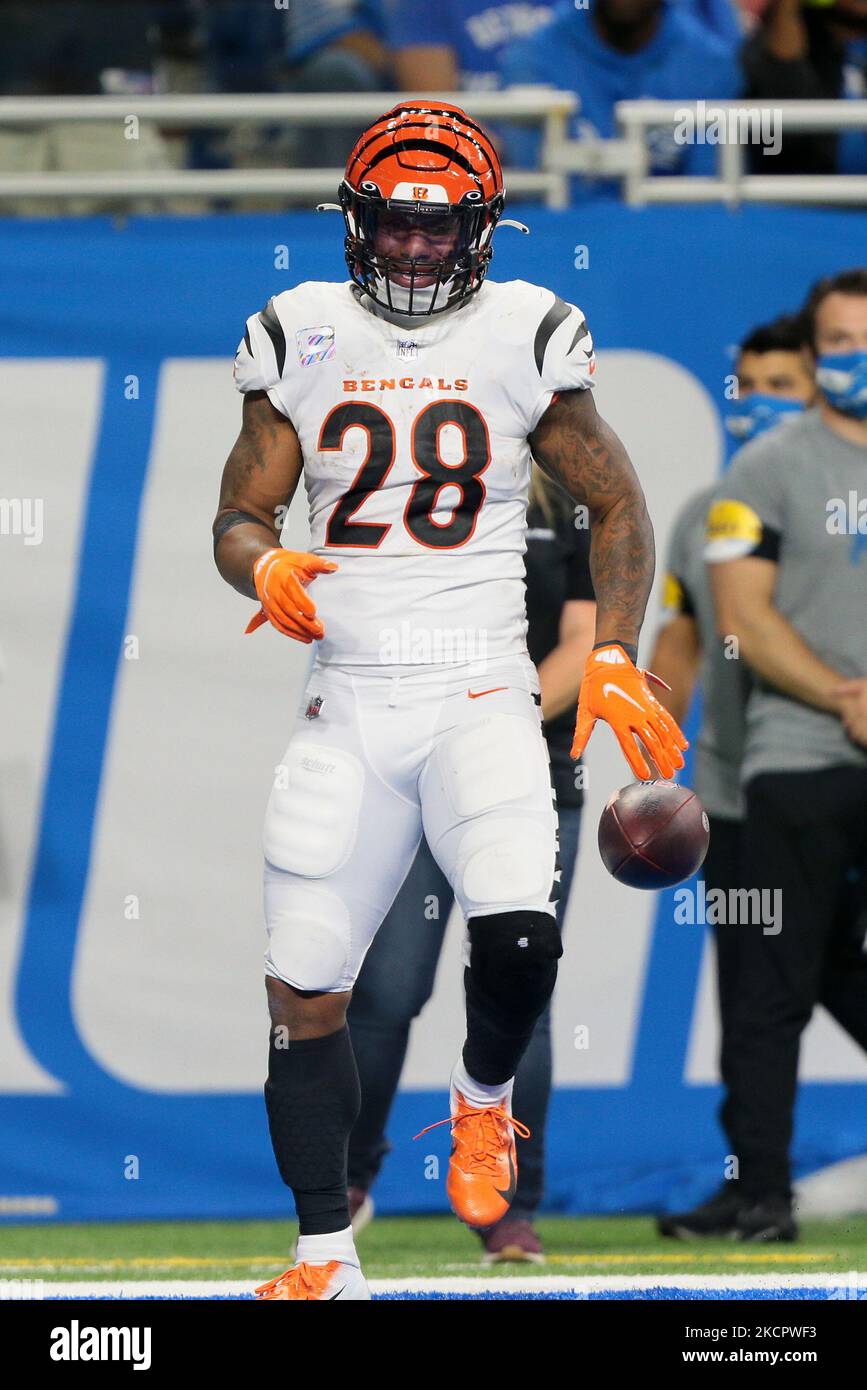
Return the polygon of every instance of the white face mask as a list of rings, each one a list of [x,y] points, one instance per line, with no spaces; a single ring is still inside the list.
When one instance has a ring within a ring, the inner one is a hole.
[[[426,287],[416,287],[412,293],[412,318],[429,310],[436,294],[438,307],[442,307],[447,303],[454,281],[454,276]],[[381,300],[387,300],[390,292],[391,303],[395,312],[404,315],[409,315],[410,305],[410,287],[387,281],[386,276],[378,271],[373,277],[377,296]]]

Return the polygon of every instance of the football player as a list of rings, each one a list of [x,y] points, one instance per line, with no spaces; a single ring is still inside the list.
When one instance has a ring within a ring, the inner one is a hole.
[[[653,536],[639,482],[620,440],[594,409],[594,347],[582,312],[550,291],[524,281],[493,283],[485,277],[505,197],[500,163],[489,136],[458,107],[407,100],[360,135],[340,187],[349,281],[299,284],[250,317],[235,359],[235,381],[244,396],[242,429],[225,467],[214,532],[216,564],[225,580],[261,605],[249,628],[265,623],[318,650],[266,813],[264,837],[267,985],[271,1024],[266,1106],[278,1169],[293,1192],[300,1229],[295,1265],[256,1291],[263,1300],[369,1299],[354,1246],[347,1207],[346,1142],[358,1111],[360,1089],[344,1016],[360,965],[411,864],[423,832],[466,918],[466,1041],[451,1076],[452,1151],[446,1188],[455,1213],[471,1227],[490,1226],[503,1216],[515,1191],[517,1121],[509,1108],[514,1072],[554,986],[561,944],[555,921],[558,882],[556,814],[540,717],[538,676],[526,652],[523,553],[531,454],[589,515],[598,627],[580,693],[573,757],[580,755],[598,718],[610,723],[637,778],[651,776],[643,748],[666,778],[683,765],[684,737],[637,667],[637,642],[654,569]],[[311,553],[281,549],[278,524],[303,472],[309,507]]]

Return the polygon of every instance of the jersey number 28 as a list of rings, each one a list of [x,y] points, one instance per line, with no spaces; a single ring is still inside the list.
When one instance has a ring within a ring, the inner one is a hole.
[[[456,548],[471,538],[486,492],[480,476],[491,463],[490,441],[486,424],[480,412],[467,401],[442,400],[430,403],[414,419],[411,435],[411,455],[420,475],[411,491],[403,516],[404,526],[420,544],[435,548]],[[354,481],[332,511],[327,524],[325,537],[327,545],[377,548],[389,529],[389,525],[353,520],[366,499],[382,485],[395,461],[396,441],[394,423],[380,407],[366,402],[343,402],[332,410],[322,425],[318,447],[320,451],[341,450],[346,432],[353,427],[361,427],[368,435],[368,450]],[[458,465],[445,464],[440,453],[440,430],[446,425],[456,425],[464,437],[464,460]],[[447,524],[434,522],[433,513],[440,491],[448,485],[460,489],[460,497]]]

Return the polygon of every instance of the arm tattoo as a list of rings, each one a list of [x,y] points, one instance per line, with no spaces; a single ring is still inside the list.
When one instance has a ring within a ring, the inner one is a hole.
[[[654,574],[654,540],[642,489],[622,442],[597,412],[590,390],[575,390],[561,393],[549,407],[529,441],[535,460],[577,502],[587,506],[591,524],[591,569],[597,603],[597,641],[614,640],[636,644]]]
[[[244,397],[242,429],[228,458],[224,475],[224,488],[234,492],[243,492],[244,485],[257,473],[263,472],[278,446],[278,433],[280,418],[265,392],[248,392]]]
[[[278,516],[292,499],[302,471],[300,443],[290,422],[276,410],[264,392],[249,392],[244,396],[242,428],[224,467],[219,505],[213,528],[215,561],[224,579],[245,595],[255,597],[252,568],[256,558],[267,549],[279,545],[280,525]]]

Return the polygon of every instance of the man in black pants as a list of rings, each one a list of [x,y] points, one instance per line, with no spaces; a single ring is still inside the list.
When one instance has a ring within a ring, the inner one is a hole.
[[[679,722],[685,721],[697,682],[702,690],[702,719],[695,750],[693,783],[710,820],[710,845],[700,874],[709,898],[720,889],[726,895],[743,884],[740,856],[745,800],[740,781],[750,677],[744,661],[732,660],[716,630],[716,616],[705,563],[705,534],[708,509],[724,483],[716,482],[686,501],[675,521],[669,543],[663,594],[663,617],[649,665],[672,688],[661,697]],[[736,365],[738,392],[725,421],[729,432],[741,445],[799,417],[816,396],[811,363],[806,359],[804,326],[800,316],[786,316],[752,330],[740,345]],[[664,1215],[658,1222],[660,1235],[681,1238],[728,1233],[740,1214],[740,1186],[730,1167],[730,1140],[720,1158],[721,1185],[710,1199],[689,1210]],[[730,1020],[737,993],[739,936],[725,920],[715,924],[716,964],[720,1025],[720,1071],[724,1089],[728,1087]]]
[[[858,499],[867,493],[867,268],[820,281],[808,298],[805,313],[821,396],[818,409],[747,446],[733,463],[723,496],[712,505],[708,523],[708,557],[720,632],[735,637],[756,682],[749,699],[743,775],[747,807],[744,842],[744,881],[761,896],[732,930],[739,932],[737,989],[730,1022],[728,1096],[722,1117],[739,1163],[740,1205],[731,1227],[746,1238],[795,1239],[797,1232],[791,1209],[790,1153],[800,1038],[818,1001],[867,1049],[867,962],[863,889],[867,865],[867,537],[858,531]]]

